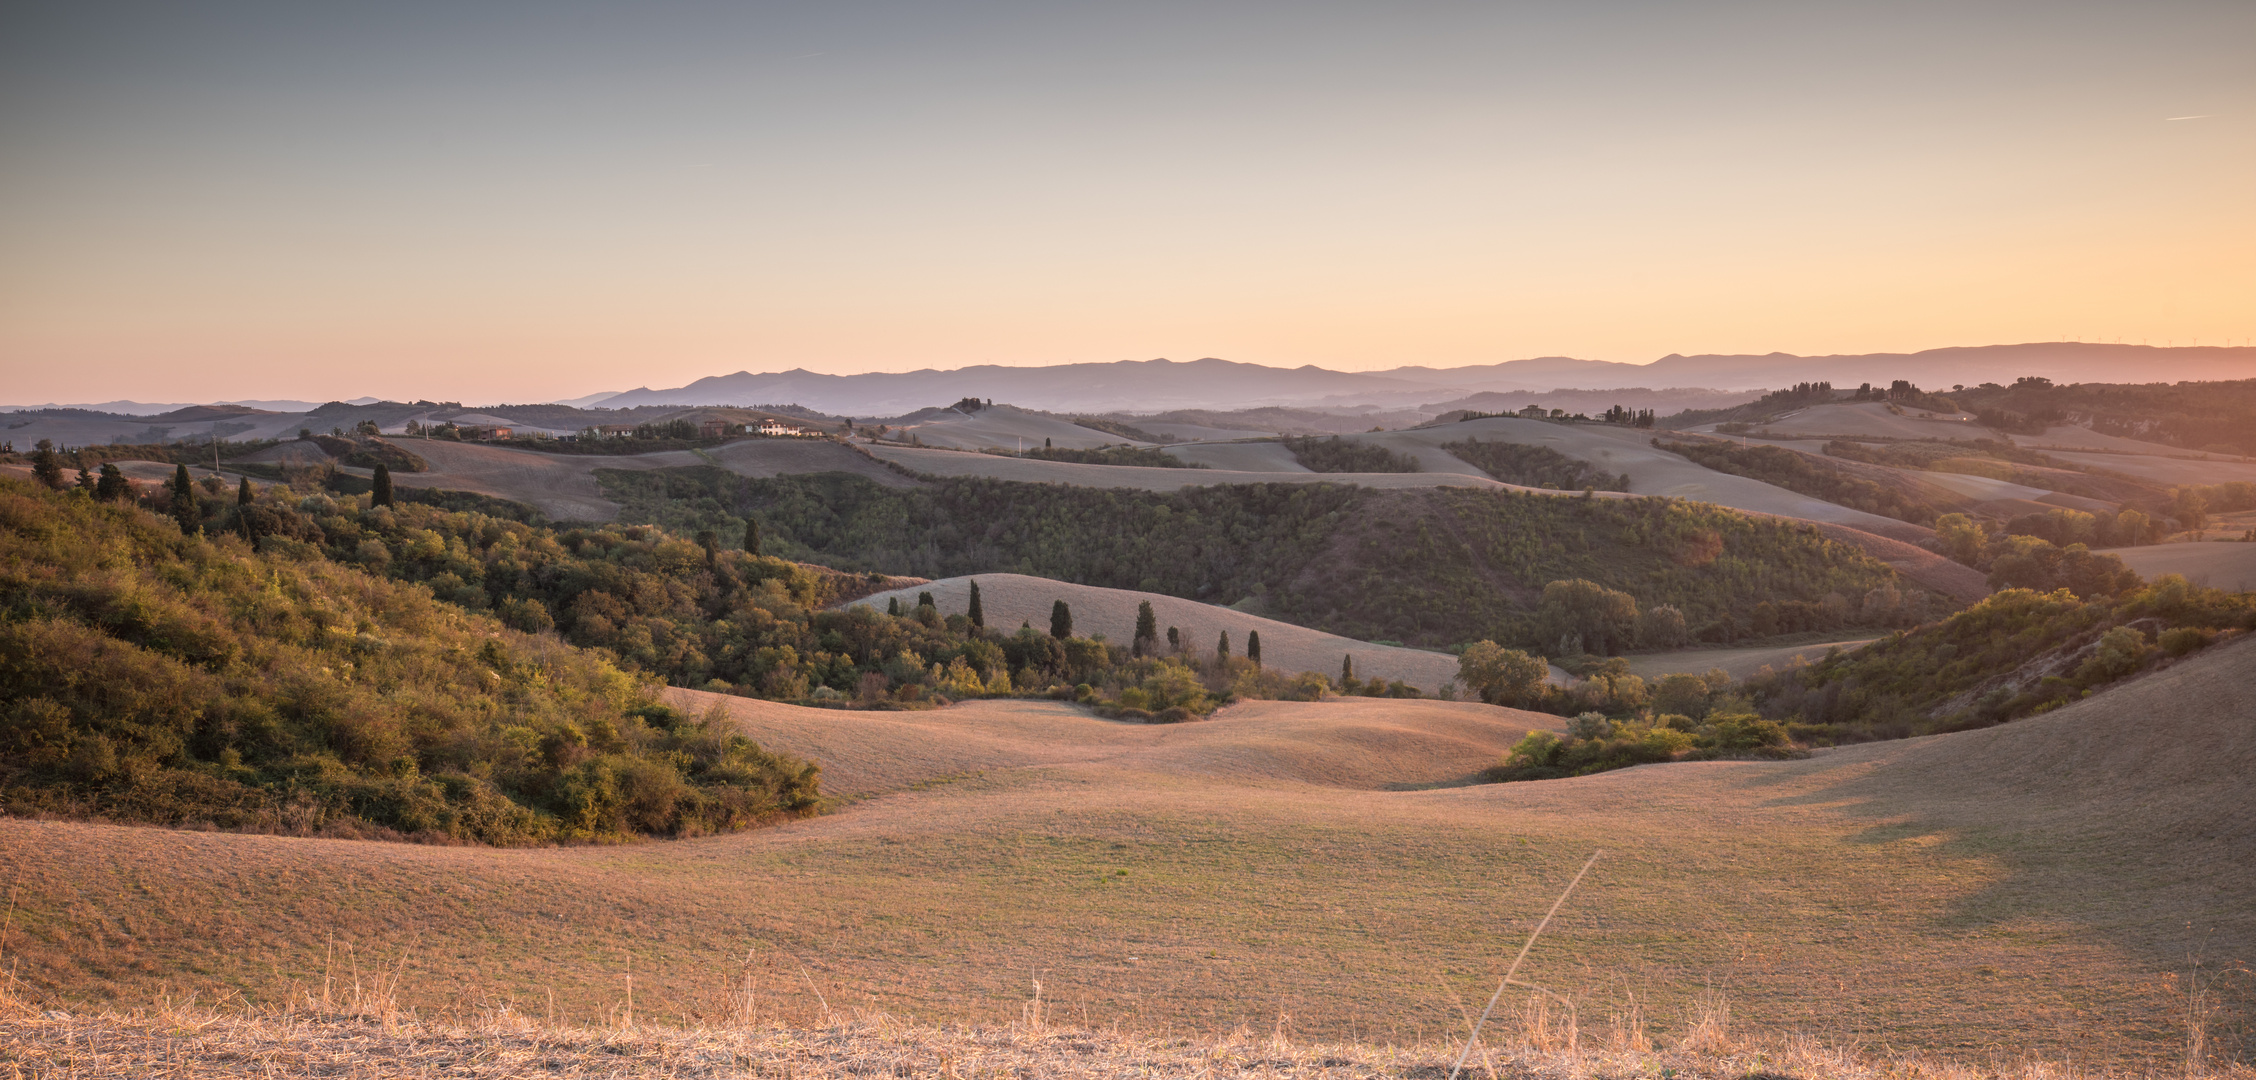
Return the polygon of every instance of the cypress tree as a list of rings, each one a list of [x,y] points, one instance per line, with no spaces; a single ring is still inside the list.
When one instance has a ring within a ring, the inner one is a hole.
[[[1258,630],[1248,632],[1246,651],[1246,657],[1258,666],[1261,662],[1261,648]]]
[[[200,516],[198,512],[192,479],[185,464],[177,465],[173,482],[172,511],[184,535],[195,535],[200,529]]]
[[[743,547],[747,553],[756,557],[761,555],[761,540],[759,528],[756,519],[746,518]]]
[[[936,602],[932,594],[928,591],[921,591],[918,595],[917,602],[917,607],[936,607]]]
[[[382,506],[388,507],[394,505],[394,495],[393,482],[386,464],[380,461],[375,466],[371,499],[371,507]]]
[[[241,478],[237,495],[237,506],[246,506],[252,504],[255,499],[255,492],[252,484],[248,477]]]
[[[978,584],[975,579],[970,582],[970,596],[967,614],[972,626],[984,629],[984,616],[980,590]]]
[[[1073,621],[1069,606],[1065,601],[1059,599],[1054,601],[1051,617],[1050,633],[1053,638],[1062,639],[1069,638],[1073,631]]]
[[[36,449],[33,455],[33,473],[38,482],[52,490],[60,490],[63,484],[62,470],[51,439],[40,439],[36,444]]]
[[[1179,629],[1170,625],[1167,631],[1167,639],[1171,651],[1177,652],[1181,651],[1181,641]]]
[[[717,567],[717,535],[711,530],[700,530],[695,537],[696,542],[703,548],[707,567],[711,569]]]
[[[1224,630],[1219,634],[1216,650],[1217,659],[1226,659],[1230,654],[1230,644],[1228,632]]]
[[[1353,671],[1351,654],[1344,654],[1341,671],[1341,679],[1343,683],[1354,678]]]
[[[82,464],[79,468],[76,481],[79,488],[91,495],[96,482],[89,470]]]
[[[899,596],[889,597],[887,614],[891,616],[899,616],[901,613],[899,600]]]
[[[118,501],[127,497],[130,492],[130,485],[119,468],[113,463],[105,463],[101,467],[94,494],[97,500],[108,502]]]
[[[1149,601],[1142,601],[1139,605],[1132,644],[1137,656],[1155,648],[1158,635],[1155,613]]]

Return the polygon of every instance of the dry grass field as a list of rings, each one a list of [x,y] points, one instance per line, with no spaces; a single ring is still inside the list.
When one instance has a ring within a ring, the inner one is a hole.
[[[1056,483],[1090,487],[1172,491],[1191,486],[1283,482],[1336,482],[1383,489],[1446,486],[1504,489],[1508,487],[1484,476],[1467,473],[1317,473],[1306,471],[1242,471],[1222,469],[1192,469],[1080,464],[874,443],[868,449],[879,458],[896,463],[921,474],[942,477],[981,477],[1033,483]]]
[[[1247,706],[1205,723],[1164,727],[1110,724],[1055,703],[971,703],[924,713],[853,713],[731,702],[743,724],[772,746],[821,758],[847,804],[830,815],[757,832],[624,847],[494,851],[15,820],[0,821],[0,875],[14,891],[0,965],[33,1008],[72,1011],[185,999],[272,1008],[335,987],[381,982],[428,1020],[521,1016],[617,1028],[632,984],[633,1016],[650,1023],[715,1024],[735,1018],[819,1028],[862,1009],[910,1023],[1019,1021],[1038,980],[1051,1023],[1154,1037],[1252,1030],[1297,1041],[1432,1046],[1462,1028],[1533,922],[1594,849],[1606,852],[1520,972],[1573,1002],[1580,1031],[1682,1039],[1727,998],[1734,1031],[1984,1061],[2042,1057],[2138,1070],[2183,1061],[2189,1029],[2202,1029],[2219,1055],[2256,1053],[2256,905],[2256,718],[2247,702],[2256,649],[2243,640],[2046,716],[1982,731],[1825,751],[1803,762],[1660,765],[1549,783],[1451,787],[1546,717],[1468,704],[1360,700]]]
[[[2182,575],[2192,582],[2235,591],[2256,590],[2256,543],[2210,541],[2206,542],[2188,542],[2110,549],[2109,553],[2119,557],[2136,572],[2149,579],[2173,573]]]
[[[1400,680],[1432,694],[1457,676],[1457,658],[1444,653],[1372,644],[1209,604],[1160,594],[1073,584],[1027,575],[993,574],[943,579],[854,600],[884,610],[889,599],[898,598],[905,608],[913,606],[919,593],[930,591],[943,615],[967,611],[970,581],[980,582],[983,612],[989,626],[1007,633],[1024,622],[1046,632],[1054,600],[1066,600],[1073,614],[1076,632],[1085,636],[1102,633],[1112,643],[1127,644],[1133,637],[1139,602],[1152,603],[1163,646],[1166,627],[1179,627],[1187,643],[1202,653],[1211,653],[1221,632],[1230,633],[1233,652],[1243,656],[1249,631],[1261,633],[1264,665],[1290,673],[1309,671],[1337,675],[1343,655],[1354,655],[1357,676]]]
[[[1998,437],[1995,433],[1977,423],[1971,414],[1928,413],[1907,407],[1901,415],[1893,412],[1882,402],[1824,404],[1803,409],[1758,427],[1770,434],[1810,437],[1866,437],[1908,439],[1969,439]]]
[[[424,473],[395,473],[394,482],[401,487],[456,489],[526,503],[560,521],[608,521],[617,515],[619,506],[604,496],[593,474],[599,469],[644,470],[713,464],[744,476],[769,477],[785,473],[852,472],[889,486],[906,486],[914,482],[829,439],[740,439],[710,449],[671,451],[632,455],[563,455],[444,440],[402,439],[400,445],[424,459],[431,467]]]
[[[2213,484],[2231,481],[2256,481],[2256,463],[2220,456],[2202,457],[2155,454],[2108,453],[2088,451],[2051,451],[2051,456],[2080,467],[2105,472],[2110,472],[2160,484]]]
[[[925,445],[954,449],[975,450],[997,447],[1006,449],[1043,447],[1045,440],[1059,448],[1084,449],[1109,444],[1148,445],[1074,423],[1055,416],[1032,413],[1006,405],[996,405],[968,414],[950,411],[924,421],[901,426],[898,431],[912,433]]]

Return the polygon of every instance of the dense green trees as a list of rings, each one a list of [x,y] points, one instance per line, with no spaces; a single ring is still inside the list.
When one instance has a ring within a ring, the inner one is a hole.
[[[1203,464],[1191,463],[1157,448],[1121,446],[1106,446],[1089,449],[1054,448],[1046,440],[1043,447],[1022,452],[1004,449],[990,449],[988,453],[1063,462],[1101,465],[1170,468],[1208,468]]]
[[[711,832],[813,808],[816,770],[657,704],[646,686],[593,654],[510,632],[493,620],[433,600],[427,589],[386,581],[302,545],[261,557],[225,532],[209,541],[182,536],[136,508],[43,494],[24,482],[0,481],[0,805],[15,813],[47,812],[273,831],[450,838],[505,844]]]
[[[1593,465],[1547,447],[1499,441],[1481,442],[1476,438],[1444,444],[1443,448],[1502,482],[1525,486],[1563,490],[1601,490],[1626,492],[1630,490],[1629,476],[1607,473]]]
[[[2150,583],[2084,599],[2065,588],[2047,592],[2011,587],[1952,617],[1894,635],[1875,644],[1753,682],[1750,687],[1763,715],[1786,723],[1801,736],[1827,742],[1898,737],[1993,724],[2057,707],[2159,660],[2200,647],[2224,631],[2256,629],[2256,595],[2194,586],[2174,574]]]
[[[1416,458],[1377,444],[1358,441],[1344,441],[1336,434],[1326,439],[1313,436],[1283,438],[1283,444],[1301,465],[1315,472],[1334,473],[1408,473],[1421,471],[1422,467]]]
[[[37,482],[52,490],[60,490],[63,485],[62,467],[52,440],[43,438],[37,441],[32,458],[32,471]]]
[[[1903,602],[1886,626],[1946,611],[1942,600],[1903,586],[1890,569],[1804,526],[1668,499],[1601,500],[1442,488],[1396,491],[1327,484],[1222,485],[1162,493],[949,479],[902,490],[839,474],[758,479],[702,468],[597,474],[628,519],[692,529],[758,512],[776,553],[843,568],[942,577],[1005,571],[1224,603],[1262,591],[1274,617],[1352,637],[1444,646],[1484,638],[1519,647],[1554,648],[1533,610],[1548,581],[1581,579],[1631,595],[1642,610],[1667,605],[1682,616],[1690,640],[1728,642],[1756,635],[1758,608],[1764,601],[1775,633],[1865,626],[1860,598],[1883,586],[1903,589]]]
[[[1458,681],[1467,692],[1490,704],[1524,707],[1538,697],[1548,674],[1548,666],[1543,659],[1519,650],[1506,649],[1488,640],[1471,644],[1460,656]],[[1343,678],[1352,674],[1343,665]]]

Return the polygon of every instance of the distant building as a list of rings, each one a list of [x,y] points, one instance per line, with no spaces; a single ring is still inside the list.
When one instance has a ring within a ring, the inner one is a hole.
[[[731,433],[732,425],[726,421],[718,420],[710,420],[699,423],[699,434],[700,438],[712,439],[725,437]]]
[[[512,427],[497,425],[465,425],[458,428],[460,437],[465,441],[489,441],[506,440],[512,438]]]
[[[597,435],[604,438],[622,438],[631,437],[636,429],[636,425],[609,424],[611,425],[597,425],[594,429]]]
[[[799,436],[805,434],[802,428],[773,419],[762,420],[757,430],[762,436]]]
[[[1545,418],[1549,416],[1549,411],[1538,405],[1532,403],[1519,410],[1519,416],[1533,418]]]

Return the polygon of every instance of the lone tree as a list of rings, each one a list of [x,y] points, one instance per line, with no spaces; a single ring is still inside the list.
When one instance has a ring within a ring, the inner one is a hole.
[[[237,495],[237,506],[243,506],[251,505],[255,499],[255,489],[247,476],[240,479]]]
[[[61,490],[63,483],[62,469],[51,439],[39,439],[33,456],[33,473],[38,482],[52,490]]]
[[[718,546],[718,538],[716,533],[708,529],[697,532],[694,539],[704,551],[705,559],[708,569],[717,568]]]
[[[887,614],[891,616],[897,616],[901,615],[899,596],[889,597]]]
[[[1073,633],[1073,621],[1069,606],[1064,600],[1058,599],[1053,602],[1050,624],[1050,634],[1054,639],[1068,639]]]
[[[176,467],[176,472],[172,485],[172,511],[184,535],[195,535],[200,529],[200,515],[198,511],[193,482],[185,464],[181,464]]]
[[[1248,632],[1246,648],[1246,657],[1256,665],[1260,665],[1262,659],[1260,638],[1257,629]]]
[[[1486,702],[1492,704],[1525,704],[1537,695],[1548,674],[1548,666],[1544,660],[1522,651],[1504,648],[1484,639],[1468,647],[1460,657],[1459,681]]]
[[[1228,632],[1224,629],[1219,635],[1216,647],[1216,655],[1218,659],[1226,659],[1230,654],[1230,644]]]
[[[1141,601],[1139,606],[1132,643],[1132,650],[1135,655],[1142,656],[1156,650],[1156,645],[1158,634],[1155,614],[1149,601]]]
[[[371,507],[380,506],[389,507],[394,505],[394,491],[393,482],[387,465],[379,461],[374,468]]]
[[[969,620],[974,627],[983,629],[985,625],[983,608],[980,590],[978,584],[975,579],[970,582],[970,594],[967,613]]]
[[[1167,631],[1167,638],[1170,650],[1174,652],[1181,652],[1181,639],[1179,629],[1170,625]]]
[[[104,463],[101,467],[93,495],[98,501],[111,502],[120,501],[130,496],[131,486],[120,469],[113,463]]]
[[[748,554],[756,557],[761,555],[761,540],[760,531],[756,519],[746,518],[743,547]]]
[[[1354,678],[1352,659],[1352,654],[1344,654],[1341,669],[1341,680],[1343,684]]]

